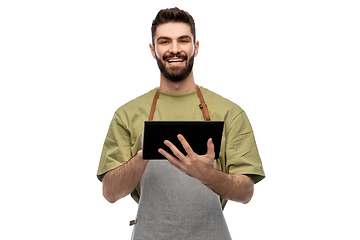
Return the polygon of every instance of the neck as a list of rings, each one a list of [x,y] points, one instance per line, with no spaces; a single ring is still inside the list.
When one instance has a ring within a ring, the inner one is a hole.
[[[174,82],[168,79],[163,75],[161,73],[160,86],[160,91],[169,94],[176,95],[180,95],[190,93],[194,91],[196,91],[196,85],[194,81],[193,72],[191,72],[188,77],[180,81],[176,82]]]

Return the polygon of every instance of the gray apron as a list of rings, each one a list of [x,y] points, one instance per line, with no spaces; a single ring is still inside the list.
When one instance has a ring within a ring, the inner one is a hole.
[[[195,178],[191,177],[177,169],[168,160],[150,160],[144,172],[140,181],[141,193],[140,197],[136,223],[132,235],[132,240],[178,240],[182,239],[187,240],[232,240],[222,212],[222,208],[219,195],[218,195]],[[152,120],[153,114],[158,96],[158,91],[155,96],[149,120]],[[207,108],[202,107],[205,120],[210,120]],[[199,88],[197,88],[200,100],[203,99]]]

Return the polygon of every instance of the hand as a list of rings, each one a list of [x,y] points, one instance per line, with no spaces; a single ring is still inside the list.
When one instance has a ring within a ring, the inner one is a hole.
[[[211,170],[215,169],[214,166],[214,157],[215,159],[214,145],[211,138],[207,141],[207,153],[204,155],[198,155],[193,151],[191,147],[183,136],[180,134],[177,136],[187,154],[186,157],[178,150],[174,144],[167,140],[163,142],[173,153],[176,157],[173,156],[161,148],[157,151],[167,158],[170,163],[183,172],[203,182],[205,178]]]
[[[149,161],[150,160],[146,160],[142,158],[142,149],[139,149],[135,156],[137,157],[147,164]]]

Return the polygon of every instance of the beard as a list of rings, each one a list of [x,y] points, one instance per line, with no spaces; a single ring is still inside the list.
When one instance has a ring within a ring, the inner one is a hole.
[[[187,77],[188,77],[192,70],[194,62],[194,54],[191,56],[189,60],[188,59],[187,55],[183,54],[170,54],[168,55],[164,54],[162,61],[157,55],[156,57],[157,63],[161,73],[168,79],[173,82],[177,82],[181,81]],[[166,67],[166,62],[165,64],[166,59],[171,58],[176,57],[184,59],[185,65],[184,67],[180,66],[174,66]]]

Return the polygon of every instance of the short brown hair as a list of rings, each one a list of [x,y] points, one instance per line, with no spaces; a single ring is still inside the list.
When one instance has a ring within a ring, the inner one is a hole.
[[[156,31],[158,26],[165,23],[174,22],[182,22],[187,24],[190,26],[191,32],[194,38],[194,42],[195,42],[196,36],[195,27],[195,23],[193,17],[187,12],[176,7],[174,8],[163,9],[159,11],[155,19],[153,20],[151,29],[152,35],[152,41],[154,45],[154,43]]]

